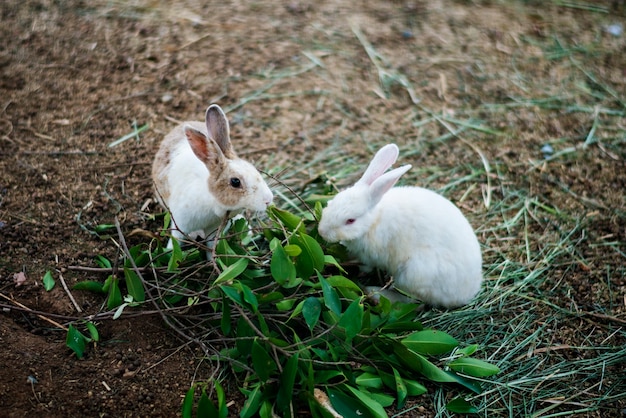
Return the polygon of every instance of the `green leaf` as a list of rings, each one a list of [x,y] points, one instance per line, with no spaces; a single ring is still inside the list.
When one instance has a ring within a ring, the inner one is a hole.
[[[134,267],[131,261],[131,257],[134,262],[136,266],[140,267],[148,265],[152,260],[150,253],[146,248],[144,244],[139,244],[134,246],[129,249],[130,257],[125,260],[125,267]]]
[[[346,389],[354,395],[367,409],[371,413],[373,417],[378,418],[388,418],[388,416],[381,404],[376,401],[366,394],[358,389],[353,387],[349,385],[343,384],[342,387]]]
[[[280,378],[280,382],[278,392],[276,399],[276,404],[278,408],[278,414],[282,417],[288,417],[292,415],[293,408],[292,401],[294,392],[295,380],[297,375],[299,356],[297,353],[288,358]]]
[[[224,239],[219,239],[221,240],[217,240],[215,250],[216,254],[220,256],[236,256],[237,254],[232,248],[229,244],[228,240]],[[221,257],[219,258],[226,266],[230,265],[236,261],[236,258],[232,257]]]
[[[218,416],[218,411],[214,404],[208,397],[205,390],[203,388],[199,401],[197,411],[197,418],[214,418]]]
[[[338,295],[333,287],[331,287],[327,281],[323,277],[319,272],[318,274],[318,278],[321,284],[322,288],[324,303],[327,308],[331,311],[337,315],[341,315],[341,302]]]
[[[117,277],[113,275],[109,275],[105,281],[102,288],[104,292],[108,294],[109,290],[111,285],[114,280],[117,280]]]
[[[401,343],[414,352],[427,355],[438,355],[448,353],[458,346],[458,341],[448,334],[444,332],[433,330],[424,330],[420,331],[414,332],[401,340]]]
[[[168,211],[166,211],[164,216],[163,223],[163,228],[161,232],[161,236],[165,236],[166,234],[166,232],[171,224],[171,213]]]
[[[273,412],[273,408],[271,400],[265,399],[262,403],[258,413],[258,417],[261,418],[275,418],[276,416]]]
[[[218,417],[221,418],[227,418],[228,414],[228,408],[226,403],[226,399],[225,392],[218,380],[214,380],[214,385],[217,397],[218,403],[218,410],[219,408]]]
[[[86,347],[87,340],[85,336],[76,328],[70,324],[68,328],[66,339],[66,346],[70,348],[75,353],[78,358],[83,358]]]
[[[284,300],[285,296],[284,294],[278,291],[272,291],[268,293],[261,293],[257,294],[258,301],[259,305],[261,305],[272,304],[276,302],[279,303],[279,302]]]
[[[355,380],[355,383],[360,386],[377,389],[381,389],[383,386],[383,382],[380,376],[369,372],[365,372],[357,376]]]
[[[101,255],[96,255],[95,260],[96,264],[98,264],[101,268],[110,269],[112,268],[112,264],[111,263],[108,259]]]
[[[230,230],[231,231],[236,234],[235,237],[238,241],[242,241],[246,239],[249,231],[249,224],[247,219],[243,217],[233,220],[231,219],[232,224]]]
[[[293,232],[298,228],[303,230],[303,224],[301,218],[285,210],[278,208],[272,205],[268,210],[269,216],[290,231]]]
[[[237,324],[235,345],[237,350],[241,355],[246,356],[251,355],[252,345],[256,334],[254,330],[250,325],[243,315],[239,317]]]
[[[297,245],[285,245],[284,250],[288,256],[292,257],[296,257],[302,253],[302,248]]]
[[[241,283],[239,283],[240,288],[241,286],[243,298],[252,308],[253,312],[258,313],[258,301],[253,291],[247,286]]]
[[[336,259],[336,258],[331,255],[326,255],[325,254],[324,259],[325,264],[334,266],[335,267],[341,272],[345,274],[347,273],[346,271],[340,264]]]
[[[251,354],[252,358],[252,363],[257,375],[262,382],[266,382],[272,374],[276,369],[276,364],[272,358],[267,352],[265,348],[261,344],[257,338],[255,338],[252,345],[252,350]]]
[[[320,315],[322,307],[320,301],[315,297],[310,296],[306,299],[302,307],[302,314],[311,332],[319,320]]]
[[[297,300],[295,299],[283,299],[275,304],[277,309],[280,311],[287,311],[292,309],[294,305]]]
[[[321,384],[327,384],[333,381],[344,381],[347,379],[346,375],[342,371],[336,370],[329,370],[319,369],[315,370],[315,374],[313,377],[313,381],[316,385]],[[321,359],[325,361],[330,358],[325,353],[325,351],[318,350],[314,350],[315,354]]]
[[[313,275],[314,271],[322,271],[324,266],[324,253],[321,247],[317,241],[308,235],[303,233],[294,234],[290,239],[290,244],[297,245],[302,249],[302,253],[295,259],[296,268],[298,276],[304,279],[306,279]]]
[[[117,278],[113,277],[109,284],[107,304],[107,309],[112,310],[122,305],[123,301]]]
[[[215,285],[231,281],[243,273],[247,267],[249,263],[249,258],[241,258],[234,263],[226,268],[218,277],[214,282],[214,286]]]
[[[124,272],[126,281],[126,285],[129,293],[133,298],[134,301],[139,302],[145,302],[145,291],[141,279],[135,271],[124,266]]]
[[[446,404],[446,409],[451,412],[462,413],[468,414],[471,413],[476,414],[479,412],[477,408],[471,405],[469,402],[462,398],[455,398]]]
[[[117,227],[113,224],[99,224],[94,227],[94,231],[97,233],[101,233],[106,232],[115,228]]]
[[[314,210],[315,219],[318,221],[321,219],[323,210],[322,201],[326,202],[332,198],[331,196],[323,195],[322,196],[318,195],[312,195],[308,197],[311,198],[315,199],[315,203]]]
[[[337,275],[326,278],[326,282],[333,287],[341,287],[350,289],[360,293],[362,292],[361,288],[353,281],[343,276]]]
[[[397,369],[394,367],[392,367],[395,373],[391,374],[383,371],[372,367],[373,368],[366,368],[367,371],[372,373],[376,371],[386,386],[397,391],[396,373]],[[407,392],[407,396],[417,396],[423,394],[427,392],[427,388],[416,381],[408,379],[402,378],[403,385],[405,386]],[[397,374],[400,374],[399,370]]]
[[[355,299],[350,305],[343,314],[339,320],[338,326],[344,328],[346,332],[346,336],[348,341],[352,340],[362,330],[364,309],[361,299]]]
[[[447,364],[452,370],[475,377],[488,377],[497,374],[500,370],[497,366],[479,359],[468,357],[461,357]]]
[[[77,283],[73,286],[72,287],[73,290],[83,290],[90,291],[96,293],[105,293],[107,292],[103,289],[104,285],[102,282],[92,281],[83,281]]]
[[[188,390],[185,395],[182,407],[182,418],[192,418],[194,398],[194,395],[196,387],[194,384]]]
[[[294,264],[283,247],[278,243],[273,251],[270,266],[271,275],[278,284],[282,285],[291,280],[295,279],[296,275],[296,269]],[[274,240],[279,241],[276,238]]]
[[[55,284],[56,284],[51,272],[47,271],[42,279],[45,290],[48,291],[52,290],[55,286]]]
[[[406,385],[400,374],[396,368],[392,368],[393,373],[395,382],[395,386],[397,394],[397,405],[398,409],[403,408],[407,398],[408,392]]]
[[[223,296],[222,301],[222,316],[220,322],[222,333],[226,336],[230,336],[232,327],[231,324],[231,309],[229,299]]]
[[[393,341],[388,341],[382,345],[374,341],[380,353],[387,353],[391,348],[396,356],[401,360],[403,365],[411,370],[416,371],[420,373],[429,379],[436,382],[441,382],[458,383],[478,394],[482,392],[481,387],[474,383],[452,372],[447,372],[440,369],[421,355],[410,350],[400,343]]]
[[[457,349],[454,354],[460,354],[466,356],[470,356],[475,353],[478,349],[478,345],[477,344],[473,344],[468,346],[461,349]]]
[[[259,409],[262,399],[263,394],[261,390],[261,385],[255,385],[253,389],[246,394],[246,400],[240,412],[240,418],[249,418],[255,415]]]
[[[407,390],[408,397],[409,396],[418,396],[425,393],[428,391],[426,387],[418,382],[414,380],[407,379],[403,379],[403,381]]]
[[[395,397],[383,392],[371,392],[366,390],[366,388],[359,388],[363,392],[369,397],[371,398],[379,404],[384,408],[390,407],[394,403]]]
[[[170,258],[168,264],[168,272],[173,272],[177,271],[180,263],[183,259],[183,254],[178,240],[172,237],[171,240],[172,244],[172,248]]]
[[[343,418],[368,418],[372,416],[371,414],[367,413],[366,408],[360,400],[343,392],[333,387],[328,387],[326,390],[332,406]]]
[[[242,295],[242,294],[239,289],[236,288],[231,286],[222,285],[222,286],[218,287],[223,291],[225,295],[239,305],[243,307],[245,307],[244,301]]]
[[[118,319],[122,314],[124,309],[130,304],[127,301],[126,303],[122,303],[116,310],[112,318],[114,320]]]
[[[417,305],[412,303],[395,303],[391,305],[390,316],[393,320],[410,320],[414,321],[415,319],[417,309]]]
[[[86,327],[88,330],[90,334],[91,340],[98,342],[99,340],[99,333],[94,323],[90,322],[86,322]]]

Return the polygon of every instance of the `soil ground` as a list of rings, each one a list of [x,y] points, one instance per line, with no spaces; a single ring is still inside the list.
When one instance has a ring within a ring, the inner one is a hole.
[[[362,164],[372,153],[364,144],[377,138],[395,140],[405,149],[425,135],[411,120],[414,107],[400,82],[391,86],[388,97],[379,85],[378,74],[353,28],[358,27],[391,68],[407,76],[413,90],[426,106],[454,115],[454,108],[476,108],[512,97],[563,97],[574,84],[561,61],[548,59],[541,45],[559,41],[582,48],[595,44],[598,48],[581,59],[593,61],[593,72],[617,95],[613,102],[619,108],[626,96],[626,36],[607,33],[607,25],[626,21],[623,2],[599,2],[610,14],[542,2],[454,1],[244,1],[203,2],[191,0],[157,1],[7,0],[0,4],[0,289],[0,415],[10,417],[37,416],[170,417],[180,415],[182,396],[193,381],[210,378],[212,370],[192,345],[182,344],[157,315],[137,315],[98,323],[102,341],[79,361],[65,345],[65,333],[37,315],[63,323],[105,310],[102,297],[86,292],[73,292],[83,313],[78,313],[60,284],[61,275],[69,286],[86,279],[105,280],[103,275],[74,267],[95,267],[94,256],[117,257],[115,245],[89,231],[118,217],[125,233],[138,243],[160,227],[150,216],[161,211],[153,198],[149,167],[160,140],[179,120],[200,119],[209,103],[216,102],[227,108],[236,149],[264,171],[292,164],[301,168],[292,183],[305,182],[326,169],[322,155],[332,147],[346,151],[347,163]],[[487,134],[478,145],[490,160],[500,160],[514,181],[548,200],[557,199],[559,210],[585,219],[588,236],[575,255],[581,260],[576,271],[568,267],[555,281],[554,297],[584,311],[599,312],[624,324],[625,302],[624,244],[626,240],[624,122],[618,123],[613,147],[593,146],[580,158],[535,170],[519,164],[540,159],[542,146],[549,142],[567,147],[571,138],[585,138],[594,118],[565,110],[548,115],[537,105],[502,111],[500,120],[488,120],[489,125],[507,134],[496,138]],[[459,142],[449,145],[425,147],[419,155],[405,156],[418,166],[459,167],[476,154]],[[578,346],[587,344],[577,329],[609,329],[596,315],[596,321],[562,323],[558,344]],[[480,194],[464,200],[462,207],[474,223],[481,223]],[[502,236],[491,251],[522,259]],[[112,148],[109,144],[147,123],[148,130]],[[46,293],[40,281],[47,270],[58,280],[56,288]],[[611,415],[626,407],[623,400],[611,404]],[[433,176],[430,186],[437,187],[447,181]],[[422,414],[434,413],[425,399]],[[592,92],[599,86],[579,85]],[[15,283],[23,272],[26,282]]]

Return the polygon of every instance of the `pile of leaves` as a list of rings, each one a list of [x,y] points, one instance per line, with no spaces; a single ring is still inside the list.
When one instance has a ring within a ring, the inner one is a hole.
[[[246,400],[238,412],[241,417],[296,416],[297,408],[307,408],[313,416],[386,417],[385,407],[405,408],[408,398],[427,393],[429,384],[448,385],[461,395],[447,401],[447,410],[455,412],[473,412],[478,411],[462,394],[480,394],[483,378],[499,373],[499,367],[471,356],[480,348],[476,345],[463,345],[448,333],[426,328],[418,321],[418,304],[391,302],[383,297],[373,304],[342,266],[347,260],[343,246],[327,246],[317,232],[317,221],[321,215],[321,203],[317,200],[313,209],[299,210],[297,214],[275,207],[268,209],[269,220],[253,227],[244,217],[229,221],[220,231],[211,248],[197,243],[181,247],[175,240],[171,250],[164,248],[159,239],[128,248],[120,233],[124,278],[110,275],[105,282],[81,282],[77,287],[105,293],[108,307],[118,317],[130,307],[154,305],[169,325],[184,338],[198,344],[217,368],[216,379],[194,383],[186,395],[183,405],[183,416],[225,416],[229,414],[223,383],[234,380]],[[73,327],[68,335],[68,344],[79,356],[96,334],[91,324],[88,338]],[[106,268],[115,263],[100,256],[97,261]],[[171,223],[167,213],[163,225]]]

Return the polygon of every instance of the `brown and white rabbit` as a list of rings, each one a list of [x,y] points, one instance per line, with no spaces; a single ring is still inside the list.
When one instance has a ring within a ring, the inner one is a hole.
[[[164,138],[155,157],[152,169],[152,177],[159,203],[171,212],[172,220],[172,237],[179,240],[185,236],[199,234],[203,237],[207,237],[218,228],[225,216],[231,216],[244,210],[264,211],[273,200],[273,194],[257,170],[252,164],[237,157],[231,144],[228,120],[220,107],[214,104],[207,108],[204,122],[190,121],[177,126]],[[168,248],[172,247],[171,239],[168,244]]]
[[[467,219],[453,203],[433,191],[418,187],[393,187],[402,174],[410,169],[412,165],[405,165],[385,173],[396,161],[399,151],[395,144],[388,144],[377,152],[360,180],[353,186],[337,194],[324,209],[318,228],[320,235],[329,242],[340,242],[368,268],[379,268],[391,274],[396,288],[430,305],[450,308],[468,304],[480,290],[482,279],[482,258],[479,242]],[[390,299],[402,299],[391,295]]]

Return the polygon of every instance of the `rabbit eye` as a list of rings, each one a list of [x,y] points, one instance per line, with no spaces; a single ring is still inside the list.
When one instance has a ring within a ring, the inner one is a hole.
[[[234,188],[240,188],[241,186],[241,182],[239,178],[236,178],[234,177],[230,179],[230,185]]]
[[[350,225],[354,223],[355,221],[355,219],[351,218],[349,219],[347,219],[345,223],[346,225]]]

